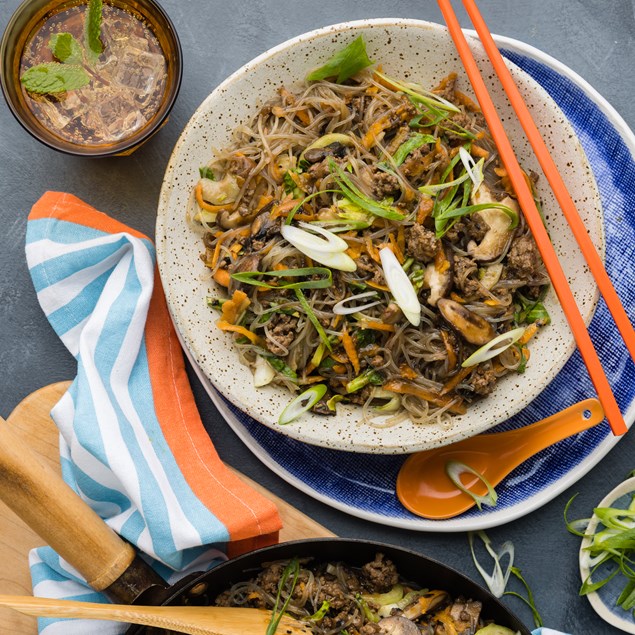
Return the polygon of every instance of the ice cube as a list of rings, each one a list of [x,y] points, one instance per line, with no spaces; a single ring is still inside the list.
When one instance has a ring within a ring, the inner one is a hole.
[[[152,94],[165,76],[166,64],[163,56],[132,48],[126,50],[119,59],[114,70],[112,78],[114,83],[130,89],[140,96]]]
[[[60,102],[53,102],[46,98],[38,99],[36,103],[39,108],[51,125],[52,130],[58,132],[64,129],[69,123],[71,119],[63,113]]]
[[[115,89],[111,88],[93,91],[94,98],[92,106],[87,111],[87,125],[94,130],[95,137],[102,141],[113,142],[130,135],[143,126],[147,121],[129,92],[124,89]]]

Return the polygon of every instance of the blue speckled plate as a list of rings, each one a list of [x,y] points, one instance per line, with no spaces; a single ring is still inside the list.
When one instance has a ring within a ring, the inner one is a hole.
[[[593,608],[604,620],[625,632],[635,634],[635,618],[633,610],[626,610],[616,605],[617,600],[624,587],[625,581],[624,577],[618,574],[607,583],[595,592],[588,594],[587,596]],[[597,507],[613,507],[621,509],[626,509],[630,506],[635,488],[635,478],[630,478],[619,485],[608,494],[602,501],[598,503]],[[582,541],[580,553],[580,570],[582,581],[586,580],[590,573],[589,555],[585,549],[592,541],[586,538]],[[592,580],[597,581],[602,580],[613,572],[617,568],[617,564],[610,562],[602,565],[595,571]],[[600,521],[594,514],[586,532],[592,534],[596,532]]]
[[[511,473],[497,488],[499,499],[496,508],[473,509],[453,519],[435,521],[419,518],[405,509],[395,497],[395,477],[407,456],[361,454],[344,452],[308,445],[277,433],[253,420],[216,393],[200,370],[199,375],[215,403],[230,425],[256,456],[283,478],[316,499],[353,515],[387,525],[423,531],[447,532],[473,530],[499,525],[525,515],[547,502],[574,483],[603,458],[619,439],[611,435],[607,422],[559,443],[533,457]],[[580,77],[557,61],[534,48],[510,39],[499,37],[497,41],[507,57],[523,69],[545,88],[571,122],[589,158],[601,196],[605,220],[607,269],[628,312],[635,311],[635,168],[635,137],[612,107]],[[601,300],[589,329],[628,425],[635,419],[635,369],[604,304]],[[595,393],[577,351],[543,393],[521,412],[494,430],[499,431],[525,426]]]

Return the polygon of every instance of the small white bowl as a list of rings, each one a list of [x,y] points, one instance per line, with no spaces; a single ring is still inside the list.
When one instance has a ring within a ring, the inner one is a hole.
[[[185,212],[190,193],[198,178],[198,168],[210,160],[212,147],[220,148],[229,144],[231,132],[238,124],[248,122],[262,104],[275,96],[276,89],[283,84],[292,88],[310,71],[360,34],[365,38],[370,57],[394,77],[408,77],[429,88],[452,71],[458,72],[461,89],[471,95],[471,89],[446,27],[416,20],[377,19],[334,25],[296,37],[252,60],[222,83],[198,108],[180,137],[167,168],[159,204],[156,235],[159,268],[173,320],[198,366],[224,396],[259,422],[297,440],[334,449],[385,454],[407,453],[436,447],[478,434],[514,415],[539,394],[563,366],[575,348],[573,338],[553,291],[545,300],[553,322],[530,343],[531,357],[525,374],[505,376],[492,395],[470,406],[467,414],[455,417],[449,424],[419,425],[406,421],[394,427],[382,429],[359,424],[360,407],[339,405],[336,418],[307,414],[291,425],[277,426],[278,416],[290,399],[290,393],[275,386],[254,390],[251,372],[239,362],[230,337],[215,326],[218,315],[206,307],[205,296],[218,294],[198,256],[202,250],[201,236],[186,223]],[[604,240],[601,206],[591,169],[572,127],[544,89],[510,62],[511,71],[548,145],[595,244],[603,254]],[[597,289],[544,177],[538,183],[549,232],[586,323],[590,322],[597,299]],[[522,165],[539,173],[539,166],[503,93],[493,76],[480,43],[471,39],[471,45]]]
[[[627,633],[635,634],[635,618],[632,610],[626,611],[614,604],[623,587],[623,578],[618,574],[615,578],[595,592],[590,593],[586,596],[596,613],[606,622]],[[631,501],[626,497],[635,491],[635,477],[629,479],[616,486],[596,507],[624,507]],[[583,538],[581,545],[579,558],[581,579],[586,580],[590,572],[588,552],[584,550],[591,544],[591,538]],[[597,517],[593,514],[586,531],[589,535],[594,533],[600,521]],[[619,503],[624,497],[624,505]]]

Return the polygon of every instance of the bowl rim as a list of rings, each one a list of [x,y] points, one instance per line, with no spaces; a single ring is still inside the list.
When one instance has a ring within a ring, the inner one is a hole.
[[[90,152],[81,151],[82,146],[61,140],[57,143],[54,135],[47,136],[39,134],[22,116],[10,94],[8,87],[12,74],[5,72],[5,68],[9,51],[7,50],[9,38],[13,32],[20,17],[33,9],[31,0],[23,0],[13,13],[6,26],[0,41],[0,87],[10,111],[19,124],[35,139],[51,149],[67,155],[91,158],[104,158],[129,154],[141,146],[161,128],[166,123],[179,94],[183,77],[183,54],[182,47],[178,33],[170,17],[157,0],[143,0],[155,11],[159,14],[166,26],[165,32],[169,34],[173,44],[174,80],[173,84],[168,87],[168,94],[162,115],[156,118],[153,124],[147,127],[137,136],[130,137],[129,142],[122,141],[117,147],[102,151]],[[122,4],[126,4],[126,0],[118,0]],[[61,4],[66,0],[56,0]]]
[[[227,87],[277,55],[299,44],[327,35],[370,28],[387,28],[404,27],[447,32],[447,27],[438,23],[416,19],[387,17],[347,21],[317,28],[290,38],[272,47],[245,63],[226,78],[201,102],[182,131],[175,145],[167,165],[158,203],[158,212],[156,228],[156,244],[159,272],[163,276],[163,265],[168,254],[165,227],[170,198],[175,187],[173,170],[177,167],[182,148],[189,141],[188,134],[198,123],[200,117],[210,110],[209,106]],[[501,423],[521,411],[549,384],[562,369],[576,348],[575,339],[571,336],[558,359],[549,369],[545,379],[530,393],[524,394],[514,402],[513,408],[507,411],[504,418],[499,418],[489,423],[487,428],[450,435],[442,441],[423,445],[395,444],[389,447],[378,447],[372,440],[367,443],[358,439],[354,444],[337,440],[326,441],[308,437],[300,431],[289,434],[279,427],[264,423],[268,427],[302,442],[327,448],[351,452],[363,452],[383,454],[404,454],[449,443],[480,433]],[[173,304],[170,295],[166,292],[166,299],[174,324],[194,361],[201,357],[199,349],[179,330],[180,323],[178,307]],[[217,390],[234,405],[251,417],[262,422],[262,417],[250,403],[246,403],[237,396],[218,387],[212,376],[208,378]],[[512,62],[506,61],[521,75],[527,78],[537,93],[550,102],[552,108],[558,112],[562,112],[544,88]],[[594,314],[599,298],[599,290],[596,284],[586,306],[585,324],[589,324]],[[599,222],[597,230],[601,256],[604,260],[605,246],[605,234],[603,222]],[[581,158],[588,166],[588,160],[576,135],[573,140],[575,156]],[[593,181],[592,193],[595,207],[601,216],[602,207],[595,181]],[[467,31],[468,41],[478,44],[478,40],[474,33]],[[165,280],[164,288],[169,286]]]

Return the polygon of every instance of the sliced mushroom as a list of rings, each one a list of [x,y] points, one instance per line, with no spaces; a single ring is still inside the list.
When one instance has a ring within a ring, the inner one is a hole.
[[[456,301],[445,298],[442,298],[436,303],[444,319],[449,323],[462,335],[464,339],[470,343],[478,345],[484,345],[495,337],[496,333],[490,323],[480,316],[466,308]]]
[[[480,243],[470,241],[467,247],[468,253],[477,261],[486,262],[494,260],[502,254],[513,233],[512,220],[503,210],[496,208],[488,208],[474,213],[489,227]],[[481,185],[472,199],[472,204],[484,204],[497,202],[493,196],[491,191],[485,184]],[[517,202],[507,195],[500,203],[512,209],[518,214],[519,210]]]
[[[403,616],[411,620],[415,620],[422,615],[435,609],[450,599],[449,593],[439,590],[432,590],[425,593],[421,596],[417,598],[416,602],[406,607],[403,612]]]
[[[430,289],[430,294],[426,302],[432,306],[436,306],[438,301],[446,295],[447,295],[451,288],[453,283],[452,268],[450,267],[441,273],[434,263],[430,263],[425,270],[423,281],[425,286]]]
[[[475,633],[482,607],[482,603],[478,601],[457,599],[450,608],[450,614],[458,633]]]
[[[204,200],[214,205],[224,205],[235,202],[240,192],[240,187],[235,177],[230,174],[226,174],[221,180],[217,181],[205,178],[201,178],[201,192]]]
[[[381,321],[387,324],[396,324],[403,315],[403,313],[398,305],[394,302],[390,302],[387,306],[383,311],[381,315]]]
[[[378,625],[382,632],[391,635],[421,635],[418,627],[414,622],[407,618],[402,616],[392,616],[381,619],[378,623]]]

